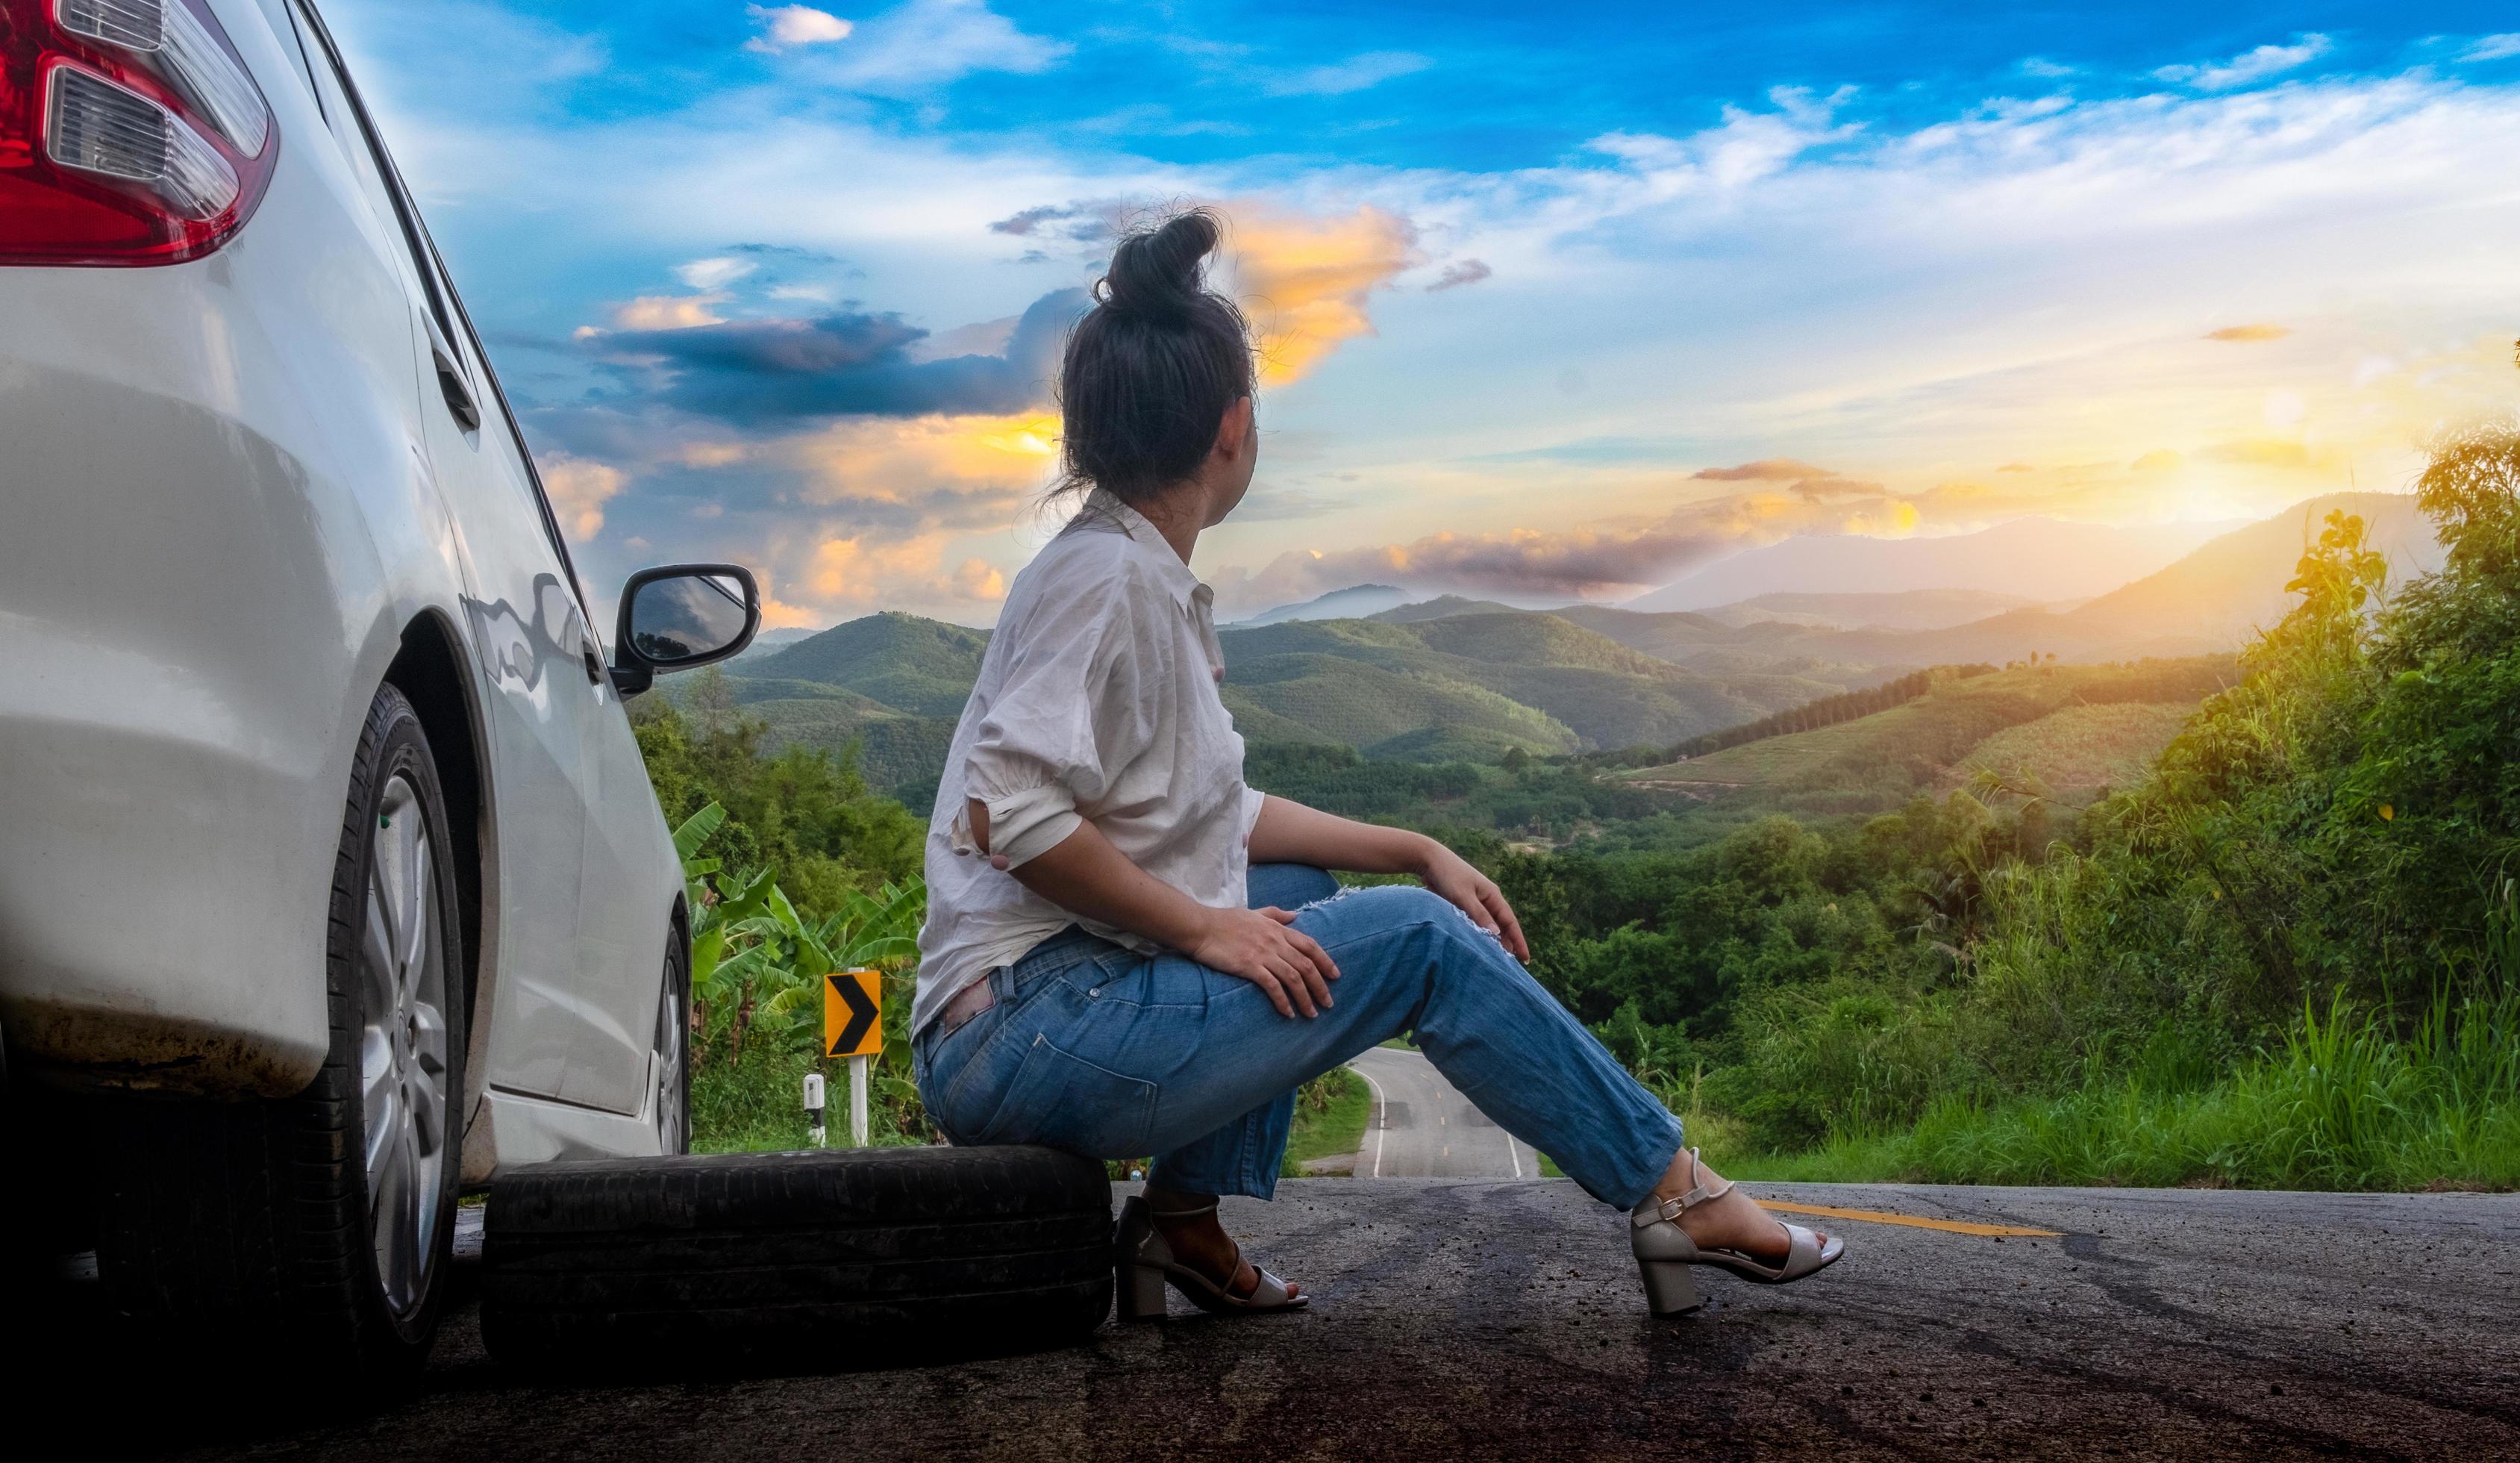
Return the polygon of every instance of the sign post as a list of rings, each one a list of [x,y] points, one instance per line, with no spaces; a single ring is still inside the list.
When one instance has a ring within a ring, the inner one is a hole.
[[[810,1072],[802,1078],[803,1100],[808,1119],[811,1140],[816,1148],[826,1147],[825,1105],[825,1079],[819,1072]]]
[[[868,1141],[868,1107],[871,1059],[882,1050],[880,975],[876,971],[861,969],[831,973],[826,980],[824,1031],[827,1057],[847,1056],[850,1060],[851,1135],[854,1146],[865,1147]]]

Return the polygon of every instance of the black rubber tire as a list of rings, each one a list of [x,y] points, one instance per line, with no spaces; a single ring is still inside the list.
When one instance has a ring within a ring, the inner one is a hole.
[[[446,965],[449,1121],[461,1124],[469,991],[443,796],[420,718],[400,691],[387,684],[375,697],[356,748],[333,883],[326,958],[331,1047],[317,1078],[293,1099],[228,1103],[115,1097],[93,1103],[99,1274],[112,1303],[178,1349],[210,1355],[249,1355],[272,1376],[310,1376],[339,1381],[358,1393],[398,1387],[417,1375],[430,1345],[450,1274],[461,1135],[441,1145],[441,1210],[420,1296],[400,1314],[387,1305],[371,1240],[359,1063],[364,998],[357,961],[368,915],[367,882],[380,804],[397,771],[417,793],[430,837]]]
[[[1110,1310],[1112,1215],[1109,1183],[1102,1164],[1046,1149],[931,1147],[550,1163],[503,1173],[494,1184],[485,1220],[481,1324],[485,1347],[503,1364],[545,1370],[688,1374],[692,1369],[812,1369],[865,1366],[1056,1345],[1091,1334]]]

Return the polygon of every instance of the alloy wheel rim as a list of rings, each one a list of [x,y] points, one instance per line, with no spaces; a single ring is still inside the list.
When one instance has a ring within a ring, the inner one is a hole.
[[[430,840],[418,792],[399,772],[387,783],[372,835],[365,928],[360,956],[365,1006],[360,1054],[370,1231],[380,1285],[396,1315],[412,1311],[427,1293],[445,1185],[449,1097],[444,942]]]
[[[655,1075],[654,1109],[661,1152],[671,1155],[680,1152],[687,1119],[683,1075],[686,1029],[672,968],[669,964],[663,985],[652,1065]]]

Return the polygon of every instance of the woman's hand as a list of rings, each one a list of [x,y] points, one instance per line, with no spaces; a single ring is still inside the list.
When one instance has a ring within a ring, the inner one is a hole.
[[[1259,985],[1282,1016],[1317,1017],[1319,1008],[1333,1005],[1328,985],[1340,975],[1331,959],[1311,937],[1291,928],[1295,915],[1290,911],[1272,907],[1260,909],[1212,909],[1199,938],[1186,951],[1194,961]]]
[[[1498,886],[1458,854],[1429,839],[1418,875],[1424,887],[1461,908],[1475,924],[1497,937],[1518,960],[1529,961],[1529,947],[1513,912]]]

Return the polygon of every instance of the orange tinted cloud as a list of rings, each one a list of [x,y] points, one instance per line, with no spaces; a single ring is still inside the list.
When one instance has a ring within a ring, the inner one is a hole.
[[[2289,327],[2269,323],[2249,323],[2223,328],[2207,333],[2205,340],[2225,342],[2261,342],[2281,339],[2292,333]]]
[[[1690,476],[1696,480],[1788,480],[1808,479],[1826,479],[1833,476],[1829,470],[1789,458],[1776,458],[1759,460],[1731,467],[1717,467],[1701,469]]]
[[[826,623],[833,615],[876,607],[909,607],[957,618],[984,617],[1007,593],[1007,570],[979,556],[952,553],[969,534],[996,536],[1022,520],[1048,478],[1056,447],[1057,418],[1031,415],[849,419],[766,445],[754,454],[783,462],[800,475],[795,506],[812,524],[804,535],[774,543],[751,559],[767,566],[788,623]]]
[[[636,297],[617,306],[612,314],[615,328],[634,331],[687,329],[721,324],[724,319],[713,307],[725,301],[726,297],[720,293],[686,297],[655,296]]]
[[[1260,337],[1261,378],[1265,385],[1283,385],[1301,378],[1343,341],[1372,331],[1368,305],[1371,293],[1416,262],[1414,231],[1404,218],[1368,205],[1340,217],[1319,218],[1246,203],[1228,207],[1234,289]]]
[[[1058,418],[1044,412],[1008,416],[933,416],[910,418],[853,418],[786,441],[783,453],[808,473],[807,502],[824,503],[874,499],[912,505],[923,500],[979,489],[997,489],[1015,496],[1045,485],[1060,429]]]
[[[604,505],[619,493],[628,480],[619,468],[556,452],[543,458],[539,473],[556,516],[568,538],[581,541],[594,537],[605,522]]]

